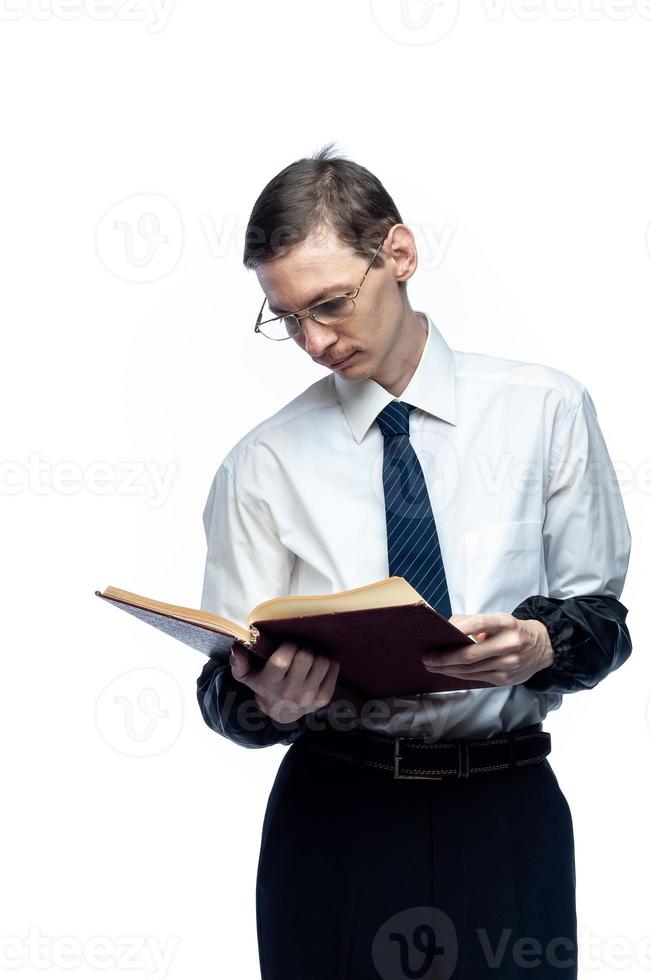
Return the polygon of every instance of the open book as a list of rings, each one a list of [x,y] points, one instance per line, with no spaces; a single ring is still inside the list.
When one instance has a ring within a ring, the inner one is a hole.
[[[96,595],[208,656],[227,661],[234,639],[252,652],[252,665],[261,666],[282,641],[293,641],[310,651],[338,660],[340,666],[334,698],[353,695],[368,698],[396,697],[463,689],[494,687],[491,683],[447,676],[427,671],[420,658],[425,654],[435,654],[437,648],[468,645],[475,642],[440,614],[401,576],[393,576],[357,588],[331,594],[282,596],[264,601],[251,610],[246,627],[209,612],[166,603],[110,586]]]

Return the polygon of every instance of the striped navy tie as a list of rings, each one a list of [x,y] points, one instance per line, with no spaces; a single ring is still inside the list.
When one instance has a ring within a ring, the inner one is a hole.
[[[386,517],[389,566],[389,575],[403,576],[428,603],[447,619],[452,615],[445,572],[434,518],[421,465],[409,438],[409,415],[414,406],[395,399],[378,414],[377,421],[384,438],[383,477]]]

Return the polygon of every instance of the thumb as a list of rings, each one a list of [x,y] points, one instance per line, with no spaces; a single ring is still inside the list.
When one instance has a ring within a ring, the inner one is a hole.
[[[231,648],[230,659],[231,670],[233,675],[236,679],[242,679],[249,673],[249,663],[248,652],[245,648],[235,642]]]

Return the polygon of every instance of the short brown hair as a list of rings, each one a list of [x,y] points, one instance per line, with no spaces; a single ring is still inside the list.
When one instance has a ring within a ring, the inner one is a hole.
[[[265,186],[254,204],[246,230],[243,261],[246,269],[254,269],[259,265],[285,254],[319,228],[332,228],[342,243],[351,246],[356,253],[369,259],[393,224],[403,222],[394,202],[378,178],[361,165],[335,154],[331,142],[309,158],[299,159],[284,168]],[[378,255],[373,264],[382,268],[384,260]]]

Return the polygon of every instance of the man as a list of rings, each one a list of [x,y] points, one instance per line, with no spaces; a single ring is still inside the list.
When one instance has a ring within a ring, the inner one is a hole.
[[[262,980],[430,977],[577,977],[574,845],[570,810],[547,758],[551,742],[541,723],[567,692],[590,689],[629,657],[631,646],[621,594],[628,565],[630,534],[614,473],[587,388],[564,372],[546,366],[451,350],[427,313],[412,310],[405,288],[419,261],[413,236],[378,178],[326,149],[287,167],[265,187],[254,206],[247,231],[245,265],[255,270],[265,297],[255,329],[272,340],[290,339],[329,373],[237,441],[215,475],[204,513],[208,549],[201,606],[243,623],[254,605],[275,595],[334,593],[394,575],[403,575],[429,603],[478,643],[425,657],[426,666],[458,680],[459,690],[352,706],[332,701],[339,664],[289,640],[280,644],[263,667],[254,667],[244,647],[234,643],[230,669],[208,660],[198,681],[198,700],[207,725],[243,746],[291,745],[278,770],[265,813],[257,878],[257,923]],[[466,678],[488,680],[490,687],[463,689]]]

